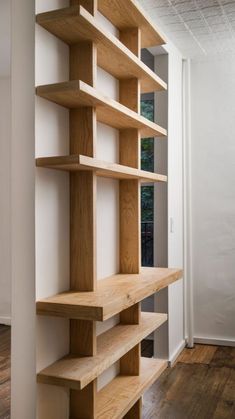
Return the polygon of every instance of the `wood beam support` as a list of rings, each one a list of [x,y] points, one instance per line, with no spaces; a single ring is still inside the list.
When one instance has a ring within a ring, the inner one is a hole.
[[[142,398],[140,398],[129,411],[124,417],[123,419],[141,419],[142,417]]]
[[[90,13],[94,16],[96,14],[98,6],[97,3],[98,0],[70,0],[70,6],[82,6]]]
[[[96,271],[96,190],[97,183],[96,175],[92,172],[83,171],[70,174],[70,261],[71,289],[77,291],[92,291],[96,289],[97,276]],[[91,157],[96,157],[96,110],[90,106],[70,110],[70,154],[82,154]],[[97,61],[97,50],[94,43],[87,41],[70,46],[70,80],[81,80],[94,87],[96,83]],[[96,323],[92,321],[80,320],[70,320],[70,353],[77,356],[92,356],[96,354]],[[81,391],[70,390],[70,416],[74,419],[95,419],[96,409],[97,380],[93,381]],[[81,5],[94,16],[97,10],[97,0],[71,0],[70,5],[74,6]]]
[[[140,214],[140,182],[137,180],[122,180],[120,183],[119,203],[120,207],[120,272],[133,274],[140,272],[141,260]],[[134,129],[120,130],[119,141],[119,162],[124,165],[140,169],[140,146],[141,138],[139,130]],[[121,103],[135,112],[140,113],[140,83],[138,79],[133,78],[119,81],[119,99]],[[120,359],[120,375],[140,375],[140,367],[141,345],[140,343]],[[141,30],[133,28],[120,32],[120,40],[138,57],[140,57],[141,51]],[[139,324],[141,307],[140,302],[125,310],[120,313],[120,322],[126,324]],[[140,398],[125,417],[128,419],[141,419],[141,400]]]

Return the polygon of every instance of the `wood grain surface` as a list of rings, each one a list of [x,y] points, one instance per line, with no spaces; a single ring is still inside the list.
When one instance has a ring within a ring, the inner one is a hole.
[[[11,346],[10,339],[10,327],[0,325],[0,419],[10,419],[10,344]]]
[[[167,90],[167,84],[151,70],[127,47],[116,37],[108,31],[86,10],[82,7],[65,8],[44,13],[37,15],[37,23],[66,43],[70,45],[75,45],[81,42],[89,40],[93,42],[97,45],[97,58],[99,66],[119,80],[130,78],[138,78],[141,83],[141,91],[144,93],[160,90]]]
[[[196,345],[194,350],[185,349],[179,358],[174,368],[166,370],[158,380],[144,395],[143,412],[142,419],[234,419],[235,415],[235,348],[231,347],[221,347],[201,345]],[[0,326],[0,419],[10,419],[10,328],[5,326]],[[149,341],[144,341],[142,356],[146,356],[151,355],[149,349]],[[209,362],[207,355],[205,358],[205,353],[210,353],[215,352]],[[197,354],[195,362],[195,352]],[[188,362],[184,362],[185,358]]]
[[[202,345],[196,345],[194,349],[185,349],[173,368],[168,368],[154,385],[145,393],[144,400],[143,419],[235,419],[235,348],[229,347],[221,347]]]

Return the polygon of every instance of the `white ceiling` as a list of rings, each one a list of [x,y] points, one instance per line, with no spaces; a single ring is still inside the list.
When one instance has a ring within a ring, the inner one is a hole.
[[[10,20],[11,14],[11,0],[0,0],[0,77],[6,77],[10,75],[10,62],[11,54],[10,50],[11,46],[10,38],[11,34]]]
[[[210,55],[214,55],[220,53],[235,53],[235,0],[139,0],[140,3],[148,13],[152,19],[160,26],[169,38],[182,52],[187,57],[194,57]]]

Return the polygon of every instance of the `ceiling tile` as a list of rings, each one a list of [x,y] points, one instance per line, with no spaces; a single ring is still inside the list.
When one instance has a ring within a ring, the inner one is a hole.
[[[156,22],[165,32],[181,51],[189,57],[193,57],[212,54],[212,55],[224,52],[230,52],[235,53],[235,0],[143,0],[139,0],[142,5],[149,12],[151,16]]]

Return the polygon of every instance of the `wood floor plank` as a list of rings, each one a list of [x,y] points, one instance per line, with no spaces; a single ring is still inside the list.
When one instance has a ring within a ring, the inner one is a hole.
[[[211,366],[224,367],[231,368],[235,369],[235,347],[223,347],[221,346],[216,348],[216,350],[210,364]]]
[[[2,325],[0,325],[0,419],[10,419],[10,327]]]
[[[211,367],[210,365],[198,363],[190,364],[178,363],[175,367],[167,370],[145,395],[144,400],[143,415],[143,419],[210,419],[214,418],[219,419],[226,417],[226,419],[234,419],[234,411],[235,397],[234,392],[228,390],[234,385],[235,381],[232,369],[224,367]],[[224,411],[227,416],[222,416]]]
[[[191,349],[187,348],[184,349],[182,353],[179,357],[177,361],[179,362],[188,363],[197,363],[210,364],[211,361],[217,349],[217,346],[205,345],[195,345],[195,347]]]

